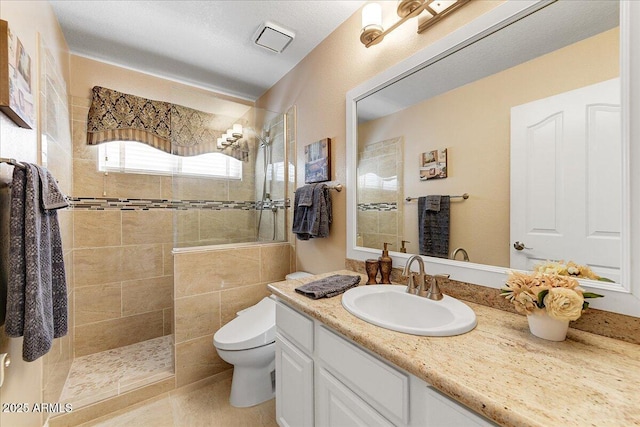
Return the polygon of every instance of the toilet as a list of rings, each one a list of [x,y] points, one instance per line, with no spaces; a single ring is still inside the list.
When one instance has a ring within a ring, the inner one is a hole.
[[[237,313],[237,317],[223,326],[214,334],[213,343],[220,358],[234,366],[230,399],[230,404],[235,407],[250,407],[271,399],[275,396],[275,301],[269,297],[265,297],[258,303]],[[286,275],[287,280],[308,277],[310,273],[296,272]]]

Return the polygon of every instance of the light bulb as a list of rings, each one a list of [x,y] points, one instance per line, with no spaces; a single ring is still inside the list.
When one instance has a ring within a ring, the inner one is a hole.
[[[362,27],[363,29],[367,27],[372,26],[382,27],[382,12],[380,4],[376,3],[370,3],[365,6],[362,10]]]

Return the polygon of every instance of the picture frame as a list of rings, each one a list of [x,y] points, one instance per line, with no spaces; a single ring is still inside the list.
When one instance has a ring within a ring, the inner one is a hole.
[[[331,176],[331,163],[330,159],[331,151],[331,141],[329,137],[304,146],[305,166],[305,182],[306,184],[329,181]]]
[[[420,180],[424,181],[432,179],[442,179],[447,178],[447,172],[448,174],[447,165],[448,160],[447,153],[447,148],[443,149],[440,149],[428,151],[421,154],[420,159],[420,166],[419,170],[420,176]]]
[[[33,79],[33,62],[20,39],[11,30],[7,21],[0,20],[0,110],[19,126],[28,129],[33,129],[35,125],[35,111]]]

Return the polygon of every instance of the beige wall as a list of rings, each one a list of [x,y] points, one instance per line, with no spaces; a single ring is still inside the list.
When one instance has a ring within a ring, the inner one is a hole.
[[[180,387],[219,373],[232,367],[219,358],[213,346],[213,336],[220,327],[234,318],[237,311],[251,306],[270,294],[266,286],[270,283],[282,280],[289,271],[290,244],[284,243],[243,246],[177,253],[174,257],[175,263],[175,352],[176,386]]]
[[[617,77],[619,73],[619,29],[613,29],[438,96],[387,117],[363,124],[358,129],[359,140],[372,142],[401,135],[405,137],[405,191],[407,196],[417,197],[429,194],[446,194],[457,195],[468,193],[472,196],[466,201],[452,200],[450,250],[461,247],[466,249],[472,262],[509,267],[510,246],[509,223],[510,185],[510,109],[515,106]],[[423,152],[442,148],[448,148],[448,178],[425,182],[419,182],[419,156]],[[418,253],[416,201],[405,209],[404,224],[409,253]]]
[[[69,55],[68,48],[50,5],[41,1],[3,1],[0,10],[0,19],[6,20],[17,35],[30,55],[33,63],[32,77],[38,124],[37,129],[29,130],[20,128],[0,112],[0,156],[15,158],[20,161],[39,163],[42,158],[48,160],[47,165],[57,178],[64,192],[71,187],[71,159],[66,87],[69,83]],[[31,402],[56,402],[67,374],[71,359],[70,351],[72,335],[54,341],[53,347],[48,354],[34,362],[28,363],[22,361],[22,338],[8,338],[0,328],[0,353],[9,352],[12,362],[0,392],[0,403]],[[0,415],[0,426],[38,426],[43,424],[48,415],[37,413],[7,413],[3,411]],[[1,231],[3,246],[8,241],[6,228],[9,192],[7,186],[11,179],[12,168],[3,164],[0,168],[0,183],[2,219]],[[72,212],[60,210],[59,215],[63,240],[65,262],[68,266],[72,257]],[[59,83],[56,87],[39,84],[38,66],[50,76],[54,76]],[[48,134],[48,148],[45,156],[40,155],[39,132]],[[69,286],[69,305],[73,306],[73,288]],[[6,264],[1,264],[2,280],[6,280]],[[50,54],[45,54],[45,45]],[[39,34],[41,43],[37,43]],[[72,277],[67,281],[72,284]]]
[[[304,164],[304,146],[326,137],[332,138],[332,178],[344,183],[346,179],[345,146],[346,124],[345,96],[346,92],[444,36],[467,22],[499,5],[502,1],[479,1],[471,3],[422,34],[416,34],[416,23],[412,21],[403,25],[389,35],[381,44],[366,49],[359,40],[361,22],[360,11],[352,16],[320,44],[292,70],[257,101],[257,106],[273,111],[283,111],[291,105],[297,105],[297,165]],[[333,221],[330,238],[307,241],[298,241],[296,245],[297,269],[316,273],[344,268],[346,252],[346,192],[356,190],[347,186],[343,193],[333,193]],[[383,2],[384,16],[393,18],[396,2]],[[297,177],[298,187],[304,182],[304,168],[298,168]]]

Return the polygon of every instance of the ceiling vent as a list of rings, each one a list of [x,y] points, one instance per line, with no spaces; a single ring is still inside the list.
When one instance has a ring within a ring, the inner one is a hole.
[[[293,32],[289,31],[270,22],[266,22],[260,26],[254,37],[255,44],[272,52],[278,53],[282,53],[291,42],[295,36]]]

